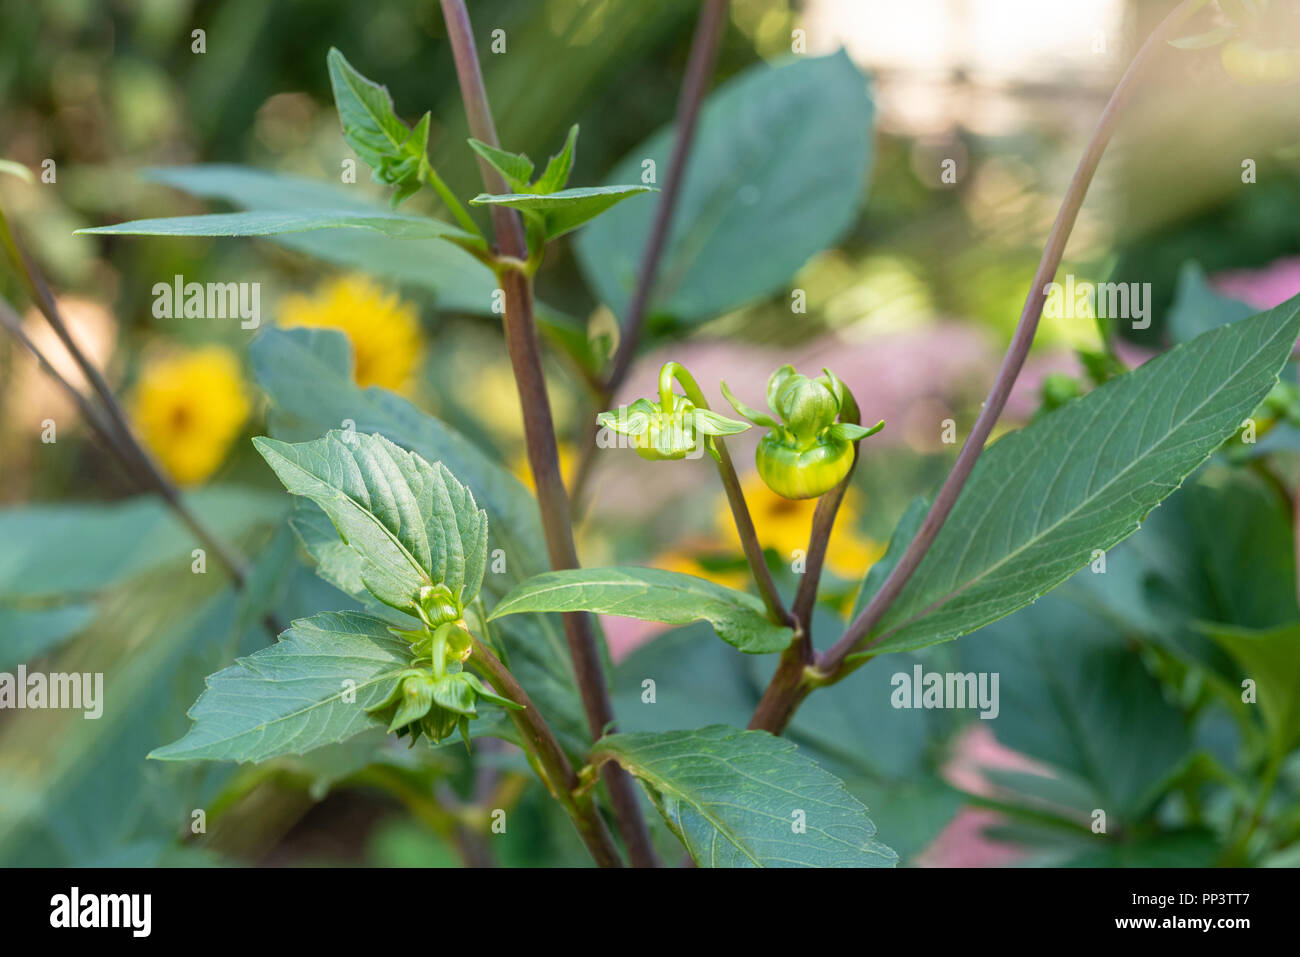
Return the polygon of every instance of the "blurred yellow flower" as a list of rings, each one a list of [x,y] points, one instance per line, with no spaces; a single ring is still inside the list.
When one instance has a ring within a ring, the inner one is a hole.
[[[413,384],[413,375],[422,357],[423,347],[417,308],[363,275],[351,275],[322,283],[312,295],[295,294],[284,297],[279,306],[279,321],[282,326],[293,326],[338,329],[346,334],[351,343],[355,359],[355,378],[360,387],[378,386],[399,392],[407,392]]]
[[[561,475],[567,488],[571,487],[578,463],[577,456],[571,443],[560,442],[558,446],[558,453]],[[529,490],[535,494],[536,490],[531,468],[526,453],[520,453],[512,463],[511,471]]]
[[[784,563],[793,563],[797,552],[806,552],[817,499],[791,500],[772,492],[755,472],[741,482],[760,543],[766,548],[776,551]],[[744,553],[724,494],[718,498],[715,515],[716,539],[688,541],[661,554],[654,561],[655,566],[698,576],[731,587],[743,588],[749,578],[747,569],[730,567],[726,560]],[[861,535],[857,531],[862,496],[851,487],[841,505],[826,555],[826,565],[837,577],[857,582],[884,553],[885,546]]]
[[[234,353],[224,347],[212,345],[154,360],[146,365],[129,400],[130,414],[143,441],[167,471],[180,484],[192,484],[209,477],[222,462],[248,416],[251,407],[242,385],[239,362]]]

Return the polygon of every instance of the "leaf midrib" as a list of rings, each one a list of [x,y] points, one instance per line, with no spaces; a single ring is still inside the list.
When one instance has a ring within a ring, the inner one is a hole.
[[[1074,518],[1108,488],[1123,477],[1140,462],[1147,460],[1174,432],[1183,427],[1212,400],[1235,383],[1245,372],[1247,366],[1261,355],[1283,332],[1285,324],[1260,344],[1253,354],[1239,366],[1239,371],[1179,421],[1178,425],[1170,428],[1159,442],[1148,448],[1147,454],[1132,461],[1122,469],[1077,507],[960,586],[944,595],[914,615],[890,629],[879,634],[872,643],[878,649],[894,635],[939,609],[1038,542],[1065,522]],[[1212,448],[1200,461],[1213,454]],[[1287,323],[1295,317],[1293,312]]]
[[[312,472],[277,452],[282,461],[329,488],[338,495],[341,500],[349,504],[374,524],[402,554],[426,584],[433,585],[431,576],[418,562],[389,528],[369,509],[330,483],[327,479]],[[352,549],[361,555],[364,564],[378,564],[355,548]],[[350,548],[352,543],[346,543]],[[416,600],[412,597],[412,604]]]

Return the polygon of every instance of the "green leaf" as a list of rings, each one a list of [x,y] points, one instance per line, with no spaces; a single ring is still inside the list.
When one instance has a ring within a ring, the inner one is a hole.
[[[261,618],[293,591],[292,603],[320,597],[295,591],[299,582],[323,590],[307,572],[298,572],[292,536],[283,532],[255,559],[249,592],[223,582],[210,565],[208,575],[193,575],[188,562],[156,566],[144,577],[100,597],[94,623],[48,664],[49,671],[104,673],[104,712],[97,720],[84,720],[80,711],[31,710],[5,711],[5,745],[0,750],[0,861],[6,866],[79,866],[97,862],[142,866],[160,863],[176,846],[194,807],[212,807],[235,769],[219,765],[146,762],[149,750],[181,736],[190,725],[184,713],[203,689],[203,676],[267,644],[268,634]]]
[[[1300,621],[1265,630],[1239,628],[1216,623],[1203,625],[1203,630],[1240,665],[1244,677],[1254,681],[1258,705],[1268,731],[1271,748],[1275,755],[1285,755],[1300,742]]]
[[[574,157],[579,126],[575,123],[570,128],[564,147],[560,153],[551,157],[543,174],[533,186],[532,192],[550,194],[562,189],[567,185]]]
[[[649,314],[669,316],[684,324],[700,322],[779,291],[811,257],[842,237],[858,215],[871,162],[873,111],[866,80],[844,52],[826,57],[794,57],[780,66],[758,65],[733,78],[706,99],[656,282],[650,297]],[[590,288],[617,315],[624,318],[657,204],[648,202],[620,205],[584,231],[575,244],[576,257]],[[677,132],[670,125],[630,151],[610,172],[608,182],[642,182],[644,160],[654,160],[661,183]]]
[[[470,439],[391,392],[378,388],[360,389],[353,379],[347,337],[335,330],[262,328],[249,349],[256,378],[271,400],[269,423],[272,433],[283,440],[311,440],[348,419],[354,421],[358,433],[377,433],[430,461],[439,461],[474,491],[475,500],[488,513],[491,566],[483,580],[483,592],[488,606],[520,581],[549,568],[537,501],[516,477],[488,456]],[[512,670],[547,716],[561,742],[580,755],[591,743],[560,623],[546,616],[517,616],[503,620],[496,635],[507,649]],[[362,586],[359,593],[345,588],[363,603],[372,600]],[[339,539],[322,515],[332,542]]]
[[[749,423],[733,420],[706,409],[697,408],[691,413],[697,432],[706,435],[720,435],[724,436],[738,434],[746,431],[751,427]]]
[[[1199,616],[1222,624],[1258,629],[1271,628],[1300,620],[1300,608],[1297,604],[1297,579],[1291,503],[1273,483],[1246,469],[1207,469],[1201,480],[1187,487],[1186,516],[1195,538],[1194,551],[1204,575],[1202,601],[1213,601],[1212,608]],[[1186,602],[1188,614],[1196,614],[1196,604]]]
[[[988,727],[1003,745],[1046,764],[1086,784],[1091,794],[1089,806],[1105,809],[1112,827],[1131,825],[1154,805],[1162,793],[1162,785],[1191,752],[1191,737],[1180,709],[1166,699],[1159,682],[1148,673],[1139,652],[1113,626],[1057,594],[1022,610],[959,646],[962,673],[998,675],[998,716],[977,722]]]
[[[759,654],[783,651],[794,637],[791,628],[774,624],[766,617],[764,606],[758,598],[693,576],[654,568],[623,566],[597,569],[575,569],[544,573],[524,581],[500,600],[489,616],[491,620],[519,613],[585,611],[673,624],[684,624],[697,620],[708,620],[723,640],[746,653]]]
[[[470,201],[472,205],[502,205],[540,216],[544,224],[546,240],[553,239],[575,229],[604,212],[627,197],[652,191],[652,187],[637,185],[619,185],[566,189],[549,194],[517,193],[496,195],[480,194]]]
[[[26,609],[0,607],[0,671],[10,671],[18,664],[29,663],[34,659],[49,653],[61,643],[82,631],[94,619],[94,608],[86,604],[70,604],[50,608]]]
[[[509,187],[520,192],[526,192],[534,167],[533,163],[526,155],[510,153],[472,138],[467,141],[473,150],[498,172],[502,175]]]
[[[268,240],[315,258],[434,292],[441,309],[490,316],[493,292],[499,284],[489,268],[455,244],[438,239],[395,239],[371,230],[339,229],[276,234]],[[271,173],[233,165],[209,164],[145,170],[145,177],[201,198],[221,200],[246,209],[338,209],[370,215],[390,216],[388,210],[360,195],[357,187],[343,188],[293,175]]]
[[[29,184],[34,184],[35,180],[34,176],[26,166],[16,162],[8,160],[0,159],[0,173],[11,175],[23,180]]]
[[[1244,319],[1257,311],[1249,305],[1221,295],[1210,287],[1199,264],[1188,260],[1179,271],[1175,296],[1166,319],[1170,338],[1175,343],[1188,342],[1204,332]]]
[[[717,724],[697,730],[647,734],[617,734],[600,739],[592,750],[593,763],[614,760],[641,781],[666,822],[701,867],[893,867],[898,855],[874,838],[876,831],[865,807],[848,793],[838,779],[798,753],[794,744],[761,731],[743,731]]]
[[[382,437],[333,430],[321,439],[296,445],[259,437],[253,442],[292,494],[308,497],[326,512],[342,537],[361,559],[359,573],[366,588],[381,602],[418,617],[420,589],[442,583],[466,605],[474,599],[481,586],[487,553],[487,515],[475,505],[473,495],[441,464],[433,465]]]
[[[1110,843],[1083,852],[1058,866],[1064,867],[1089,868],[1203,869],[1214,867],[1222,855],[1221,842],[1213,832],[1205,829],[1191,828],[1142,836],[1135,840],[1118,843]]]
[[[1147,514],[1239,427],[1271,389],[1300,332],[1300,296],[1264,314],[1210,332],[1180,346],[999,440],[981,456],[952,513],[920,566],[874,630],[871,654],[922,647],[969,633],[1035,600],[1090,562],[1094,549],[1108,549],[1134,532]]]
[[[489,575],[490,583],[507,576],[520,580],[547,568],[545,543],[536,502],[520,480],[492,459],[466,437],[397,395],[379,388],[360,389],[352,378],[348,341],[340,331],[263,327],[250,349],[255,376],[272,401],[270,425],[276,437],[293,441],[310,440],[350,419],[359,434],[378,433],[429,461],[439,461],[473,491],[476,501],[488,514],[493,544],[504,549],[508,573]]]
[[[174,568],[191,576],[192,550],[200,545],[191,530],[156,496],[142,496],[110,504],[77,504],[39,505],[0,509],[0,601],[13,605],[52,600],[59,601],[97,593],[157,569]],[[233,486],[213,485],[184,493],[185,504],[205,524],[229,540],[242,544],[252,537],[264,539],[266,530],[280,522],[286,510],[282,494]]]
[[[381,702],[411,658],[408,644],[390,633],[388,623],[356,612],[327,612],[293,622],[278,642],[207,678],[207,687],[189,713],[195,724],[183,738],[148,755],[154,759],[260,761],[283,754],[298,754],[351,737],[376,723],[365,709]]]
[[[884,419],[869,427],[865,427],[854,423],[837,422],[831,425],[828,430],[829,435],[838,439],[857,442],[878,432],[884,428]]]
[[[442,221],[426,217],[391,213],[360,213],[343,209],[309,209],[305,210],[262,210],[138,220],[113,225],[78,229],[77,234],[189,236],[220,237],[265,236],[338,228],[371,230],[392,239],[455,239],[474,240],[468,233]]]
[[[345,139],[359,157],[371,167],[374,181],[397,187],[393,206],[420,188],[422,168],[427,165],[426,153],[430,117],[428,112],[412,131],[395,115],[393,102],[386,88],[367,79],[354,69],[338,49],[332,47],[326,56],[331,84]]]

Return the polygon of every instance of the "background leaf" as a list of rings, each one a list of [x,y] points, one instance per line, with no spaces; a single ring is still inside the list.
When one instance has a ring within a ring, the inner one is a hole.
[[[434,292],[439,308],[479,315],[491,315],[491,297],[498,284],[490,269],[458,246],[439,239],[394,239],[373,230],[349,229],[283,233],[266,237],[273,242],[312,257]],[[274,173],[228,164],[206,164],[145,170],[145,177],[198,197],[225,201],[246,209],[265,210],[338,209],[373,216],[391,216],[384,206],[371,200],[356,186],[345,188],[292,175]]]
[[[253,590],[240,593],[216,574],[196,575],[185,565],[154,565],[98,596],[95,622],[48,661],[49,671],[104,673],[104,712],[98,720],[84,720],[81,712],[49,709],[9,712],[0,728],[0,860],[9,866],[137,866],[206,863],[199,852],[176,857],[179,836],[188,834],[194,808],[211,809],[234,769],[217,765],[163,764],[144,759],[149,750],[184,733],[188,725],[184,712],[202,690],[203,677],[238,655],[267,645],[268,633],[261,619],[271,608],[286,616],[320,601],[327,588],[296,563],[293,539],[287,532],[276,536],[255,560]]]
[[[394,239],[469,238],[467,233],[451,225],[432,218],[394,213],[363,213],[342,209],[301,209],[297,210],[262,210],[138,220],[112,225],[76,230],[80,234],[232,237],[247,236],[265,236],[337,228],[370,230]]]
[[[988,726],[1002,744],[1087,784],[1091,806],[1106,810],[1109,830],[1132,824],[1158,798],[1160,785],[1191,752],[1191,739],[1181,711],[1165,699],[1157,680],[1148,673],[1136,648],[1105,622],[1055,593],[993,626],[958,647],[964,670],[998,675],[999,714],[978,723]]]
[[[827,57],[796,57],[779,66],[759,65],[743,72],[709,96],[702,109],[677,208],[648,311],[685,323],[697,323],[779,290],[811,256],[834,243],[855,219],[870,169],[873,111],[866,80],[843,51]],[[586,229],[574,247],[589,288],[619,316],[624,317],[656,204],[643,202],[620,205]],[[608,183],[642,183],[643,160],[654,159],[659,178],[666,174],[675,131],[669,126],[629,152],[609,173]]]
[[[1175,297],[1166,318],[1170,338],[1175,343],[1188,342],[1202,333],[1226,324],[1238,321],[1255,313],[1255,309],[1247,304],[1222,295],[1209,286],[1202,267],[1192,260],[1183,264],[1178,276]]]
[[[1285,755],[1300,742],[1300,621],[1266,630],[1255,630],[1219,624],[1206,624],[1205,631],[1241,666],[1243,676],[1255,681],[1256,699],[1266,727],[1273,752],[1278,755]]]
[[[693,731],[605,736],[594,746],[593,760],[615,760],[643,783],[661,814],[701,867],[894,867],[898,855],[875,839],[875,828],[864,806],[845,791],[842,782],[800,754],[794,744],[759,731],[743,731],[719,725]],[[806,832],[796,833],[797,811],[806,816]]]

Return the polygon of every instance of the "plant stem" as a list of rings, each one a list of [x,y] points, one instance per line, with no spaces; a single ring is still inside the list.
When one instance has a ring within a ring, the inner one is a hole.
[[[572,531],[568,495],[563,482],[536,329],[530,278],[518,269],[505,268],[499,273],[506,299],[505,337],[523,412],[526,443],[552,569],[561,570],[579,567]],[[471,135],[492,147],[499,144],[474,44],[471,24],[463,0],[441,0]],[[590,615],[584,613],[567,613],[562,618],[574,670],[593,740],[599,738],[613,728],[614,716]],[[614,767],[604,775],[620,830],[634,866],[654,866],[658,864],[632,779],[620,769]],[[520,214],[505,206],[493,206],[491,213],[499,253],[525,263],[529,256]],[[479,165],[487,192],[506,192],[501,175],[480,157]]]
[[[547,786],[569,814],[582,839],[598,865],[602,867],[622,867],[622,862],[612,838],[590,797],[576,794],[579,783],[576,773],[536,706],[505,665],[475,637],[471,661],[483,670],[492,686],[498,693],[523,706],[522,710],[510,709],[509,713],[528,749],[545,773]]]
[[[720,39],[726,20],[727,0],[705,0],[701,8],[676,109],[674,143],[664,184],[644,250],[635,288],[627,308],[621,339],[606,386],[606,399],[616,392],[630,368],[642,336],[651,292],[679,198],[689,155],[692,147],[698,114],[713,71]]]
[[[1032,345],[1047,294],[1047,288],[1060,265],[1066,245],[1098,165],[1122,113],[1155,51],[1159,50],[1188,15],[1204,4],[1204,0],[1184,0],[1148,37],[1119,82],[1103,112],[1070,183],[1030,287],[1015,333],[992,387],[973,428],[915,538],[874,597],[822,663],[825,671],[834,671],[865,637],[906,585],[940,531],[970,475],[1005,404]]]
[[[84,420],[112,455],[127,477],[144,491],[158,494],[177,516],[218,559],[226,568],[237,588],[244,589],[248,579],[247,564],[231,546],[202,523],[175,489],[169,484],[161,488],[154,483],[152,474],[141,468],[140,457],[131,455],[132,444],[124,448],[119,435],[110,425],[102,412],[58,371],[23,330],[20,317],[6,301],[0,298],[0,322],[33,357],[41,368],[75,403]],[[286,629],[286,625],[268,612],[260,619],[274,639]]]
[[[732,460],[721,436],[711,436],[717,454],[717,464],[720,478],[724,487],[737,531],[752,574],[771,618],[774,622],[794,627],[798,624],[784,605],[773,580]],[[666,400],[671,408],[673,379],[681,384],[686,397],[700,409],[710,410],[708,400],[689,371],[676,362],[668,362],[661,368],[659,382],[661,407]]]
[[[837,515],[857,467],[859,443],[854,443],[854,458],[844,479],[831,491],[821,496],[815,509],[805,561],[805,569],[794,601],[793,612],[801,627],[804,663],[811,663],[813,659],[812,640],[812,617],[827,549]],[[839,417],[839,421],[856,425],[860,424],[860,412],[855,399],[845,385],[843,405]]]
[[[464,229],[472,235],[481,237],[481,231],[475,222],[438,174],[432,167],[426,165],[424,171],[424,177],[427,183],[433,188],[444,204]]]
[[[781,733],[793,716],[795,710],[813,687],[807,680],[807,669],[815,664],[816,654],[812,639],[812,618],[827,549],[839,508],[847,492],[857,465],[857,443],[855,443],[855,457],[848,473],[839,485],[821,497],[815,509],[803,573],[792,609],[798,627],[794,641],[782,655],[777,668],[751,718],[749,728]],[[860,415],[856,402],[845,387],[845,403],[840,416],[841,421],[860,424]]]
[[[1046,286],[1054,278],[1089,185],[1123,111],[1153,56],[1206,0],[1184,0],[1148,36],[1117,85],[1102,114],[1072,178],[1034,276],[1015,332],[996,378],[970,434],[915,538],[875,595],[834,646],[815,663],[821,684],[838,679],[849,655],[858,650],[918,568],[952,510],[1004,407],[1032,344],[1047,294]],[[784,727],[773,723],[788,720],[809,688],[800,693],[797,685],[779,693],[770,687],[752,721],[750,727]],[[761,711],[764,722],[755,726]]]
[[[243,589],[248,577],[248,564],[231,545],[203,524],[185,503],[179,492],[135,438],[129,427],[124,413],[103,376],[73,338],[52,294],[38,268],[17,240],[2,210],[0,210],[0,242],[15,271],[25,284],[33,301],[94,389],[100,400],[103,409],[96,409],[79,390],[58,373],[34,343],[23,333],[17,313],[4,303],[4,324],[35,357],[42,368],[73,398],[87,422],[138,485],[159,495],[227,569],[237,587]],[[276,635],[285,629],[279,625],[272,629]]]

